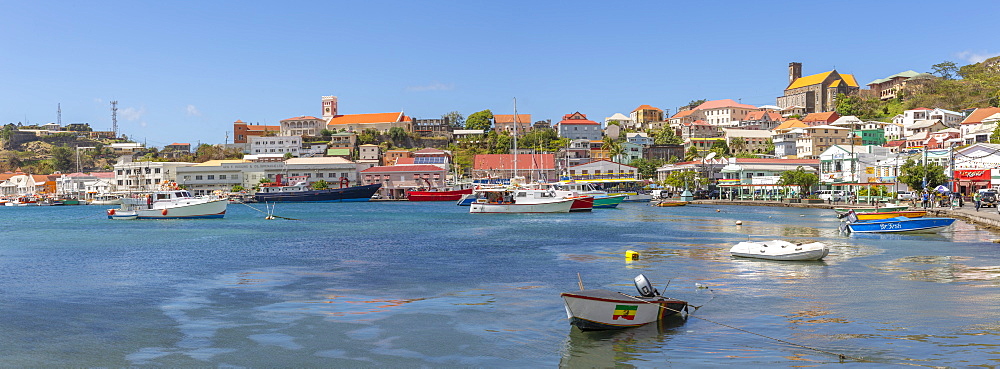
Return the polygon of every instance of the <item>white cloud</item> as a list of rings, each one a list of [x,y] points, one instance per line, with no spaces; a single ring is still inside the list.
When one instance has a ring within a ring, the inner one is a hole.
[[[193,105],[187,105],[186,110],[188,115],[195,116],[201,116],[201,114],[199,110]]]
[[[94,101],[95,103],[102,104],[104,103],[103,99],[99,98],[95,98]]]
[[[446,84],[435,81],[427,85],[419,86],[412,86],[406,87],[406,91],[416,92],[429,91],[438,91],[453,90],[455,86],[452,83]]]
[[[134,121],[139,120],[145,115],[146,111],[144,106],[137,109],[133,107],[128,107],[123,109],[119,109],[118,115],[123,119],[129,121]]]
[[[970,63],[978,63],[995,56],[1000,56],[1000,53],[983,51],[963,51],[958,53],[957,52],[957,57]]]

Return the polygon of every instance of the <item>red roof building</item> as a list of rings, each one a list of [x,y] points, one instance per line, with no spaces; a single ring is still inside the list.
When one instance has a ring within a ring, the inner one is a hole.
[[[811,113],[807,115],[801,121],[809,126],[826,125],[834,122],[840,118],[839,114],[835,112],[822,112],[818,113]]]

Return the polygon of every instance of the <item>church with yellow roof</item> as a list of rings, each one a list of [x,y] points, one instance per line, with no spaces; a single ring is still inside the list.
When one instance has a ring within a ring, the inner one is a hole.
[[[841,74],[835,70],[802,77],[802,63],[792,62],[789,66],[789,83],[784,91],[784,95],[777,98],[777,105],[784,110],[793,107],[800,107],[807,113],[834,111],[837,94],[851,95],[857,93],[860,88],[854,76],[850,74]]]

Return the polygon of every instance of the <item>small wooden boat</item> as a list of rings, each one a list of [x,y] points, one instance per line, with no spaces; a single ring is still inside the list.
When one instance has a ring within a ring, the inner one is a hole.
[[[856,212],[858,220],[876,220],[892,218],[901,216],[909,218],[917,218],[924,217],[927,212],[922,210],[914,210],[912,211],[896,211],[874,212]]]
[[[634,296],[603,289],[585,290],[577,292],[566,292],[561,294],[570,324],[576,326],[582,330],[599,330],[618,329],[641,326],[686,311],[688,302],[663,297],[649,282],[644,275],[641,274],[635,278],[635,285],[641,296]]]
[[[864,212],[884,212],[903,211],[908,209],[909,205],[887,204],[881,204],[883,205],[867,206],[849,206],[832,208],[838,213],[838,216],[842,216],[848,212],[853,210],[857,213]]]
[[[118,220],[129,220],[138,219],[138,212],[134,210],[109,209],[108,209],[107,212],[109,219]]]
[[[797,261],[820,260],[829,254],[829,248],[826,244],[819,242],[804,244],[793,243],[781,240],[770,240],[772,241],[756,242],[746,241],[738,243],[729,250],[733,256],[764,259],[771,260],[795,260]]]
[[[926,218],[909,218],[902,216],[879,220],[858,220],[857,216],[854,212],[850,212],[846,218],[846,222],[841,226],[841,230],[858,233],[935,233],[946,227],[951,226],[956,220],[952,218],[942,218],[938,217]]]
[[[652,202],[650,206],[665,207],[684,206],[690,203],[686,201],[666,200],[660,200],[662,201]]]

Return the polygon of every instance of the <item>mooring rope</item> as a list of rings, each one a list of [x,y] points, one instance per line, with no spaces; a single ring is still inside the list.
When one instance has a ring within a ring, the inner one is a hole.
[[[687,316],[699,319],[725,327],[761,337],[773,340],[794,346],[811,350],[818,352],[836,356],[843,362],[846,359],[862,362],[873,362],[866,359],[833,352],[796,343],[782,339],[768,336],[737,327],[698,316],[688,313]],[[643,300],[633,296],[622,293],[619,293],[622,295],[644,303],[656,304],[662,309],[672,311],[677,314],[683,313],[682,311],[670,308],[656,302]],[[699,306],[694,309],[696,310],[702,306]]]

